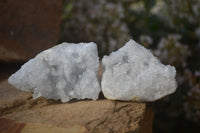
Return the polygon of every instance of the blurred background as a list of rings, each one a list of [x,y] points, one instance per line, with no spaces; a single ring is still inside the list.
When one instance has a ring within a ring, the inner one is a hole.
[[[158,101],[153,103],[154,109],[154,118],[153,133],[175,133],[179,132],[184,133],[198,133],[200,130],[200,0],[98,0],[33,0],[0,0],[0,79],[2,79],[19,68],[22,64],[43,50],[65,41],[73,43],[95,41],[98,45],[99,56],[102,57],[121,47],[131,38],[148,48],[165,64],[169,64],[175,66],[177,71],[177,75],[178,89],[175,93]]]

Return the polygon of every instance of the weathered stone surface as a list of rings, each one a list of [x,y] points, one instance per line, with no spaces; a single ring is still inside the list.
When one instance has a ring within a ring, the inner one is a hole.
[[[60,25],[61,21],[62,11],[62,0],[33,0],[1,0],[0,3],[0,57],[0,61],[11,62],[22,61],[27,60],[34,56],[41,51],[50,47],[56,44],[59,38]]]
[[[3,130],[11,130],[7,128],[9,124],[3,124],[6,123],[10,123],[21,124],[21,126],[25,126],[21,129],[21,132],[30,131],[30,130],[39,132],[44,131],[48,128],[53,128],[51,129],[57,131],[64,130],[75,130],[76,133],[90,132],[91,133],[102,133],[115,132],[122,133],[127,132],[140,133],[145,133],[141,131],[145,128],[149,130],[144,132],[147,133],[152,133],[152,129],[144,126],[147,125],[152,126],[152,113],[148,113],[147,110],[148,108],[145,103],[120,102],[105,100],[100,100],[98,101],[82,101],[71,103],[59,104],[41,108],[39,109],[35,109],[24,111],[17,113],[4,116],[0,118],[0,124],[5,126],[0,128],[0,133]],[[143,124],[148,121],[150,123]],[[17,128],[15,125],[13,128]]]
[[[19,90],[13,87],[9,84],[8,83],[7,79],[0,81],[0,116],[7,114],[21,112],[19,111],[25,110],[37,108],[42,108],[40,107],[47,106],[53,104],[59,103],[58,101],[50,100],[48,100],[44,98],[39,98],[35,100],[32,99],[32,95],[31,93],[27,93]]]
[[[89,132],[93,133],[98,132],[123,132],[127,131],[141,133],[152,133],[152,129],[153,115],[152,109],[144,103],[120,102],[104,100],[96,101],[86,101],[72,102],[64,104],[51,100],[47,100],[43,98],[39,98],[35,100],[33,100],[30,93],[26,93],[22,91],[16,89],[7,83],[7,79],[0,81],[0,121],[0,132],[13,133],[13,132],[30,133],[43,133],[48,131],[66,133],[85,133]]]
[[[0,81],[0,107],[11,104],[16,101],[22,100],[26,100],[31,96],[30,93],[27,93],[16,89],[10,85],[8,84],[7,80],[2,80],[4,81]]]
[[[66,128],[59,127],[54,125],[38,123],[27,123],[19,122],[9,119],[5,118],[1,118],[3,119],[0,119],[0,124],[1,124],[0,128],[0,132],[3,133],[87,133],[87,129],[85,127],[79,126],[74,126]]]
[[[177,87],[176,78],[175,80],[176,72],[175,67],[168,65],[163,64],[148,50],[134,41],[135,40],[131,40],[121,48],[117,51],[112,53],[108,56],[103,56],[102,62],[104,70],[102,79],[101,83],[102,91],[105,97],[109,99],[115,100],[134,101],[146,102],[153,101],[157,100],[165,96],[175,92]]]

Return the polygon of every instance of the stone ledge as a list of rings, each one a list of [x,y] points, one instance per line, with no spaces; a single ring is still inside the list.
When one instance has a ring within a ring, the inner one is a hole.
[[[151,133],[152,121],[153,115],[151,109],[147,107],[148,106],[144,103],[120,102],[106,100],[102,100],[94,101],[87,100],[85,101],[80,101],[72,103],[58,104],[40,108],[36,109],[29,110],[3,116],[0,120],[0,125],[3,125],[4,127],[1,126],[0,132],[6,132],[6,130],[10,130],[9,125],[14,124],[13,130],[15,130],[20,126],[24,125],[22,129],[20,129],[23,133],[23,130],[28,132],[29,130],[40,132],[37,130],[41,129],[41,133],[45,128],[45,126],[47,131],[49,127],[53,128],[52,130],[74,130],[78,133],[84,131],[84,132],[97,133],[102,132],[106,133],[113,132],[122,132],[145,133]],[[8,122],[10,124],[4,124]]]
[[[32,99],[31,93],[26,93],[18,90],[14,88],[8,84],[7,80],[2,80],[4,81],[0,81],[0,126],[0,132],[13,132],[30,133],[32,132],[37,133],[41,133],[49,131],[53,132],[80,133],[100,133],[117,132],[122,133],[126,132],[137,133],[152,133],[153,112],[150,106],[145,103],[122,102],[118,101],[105,100],[99,100],[95,101],[89,100],[78,101],[66,103],[61,103],[57,101],[52,100],[48,100],[44,98],[39,98],[35,100]]]

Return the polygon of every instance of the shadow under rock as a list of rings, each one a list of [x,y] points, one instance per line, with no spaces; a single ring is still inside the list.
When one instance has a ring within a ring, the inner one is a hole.
[[[13,63],[4,63],[0,62],[0,81],[5,80],[3,79],[8,79],[9,76],[15,72],[20,69],[20,68],[24,63],[25,62]]]

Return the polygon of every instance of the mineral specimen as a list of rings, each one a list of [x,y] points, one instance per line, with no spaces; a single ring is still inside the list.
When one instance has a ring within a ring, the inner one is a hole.
[[[154,101],[174,92],[177,88],[177,84],[175,79],[176,71],[174,67],[169,65],[166,66],[161,63],[157,58],[152,55],[150,51],[146,49],[131,39],[125,46],[121,48],[117,51],[112,53],[108,56],[104,56],[102,60],[104,70],[101,84],[103,93],[106,98],[114,100],[123,100],[127,101],[131,100],[142,101]]]
[[[97,52],[97,48],[96,44],[91,42],[92,43],[83,43],[75,44],[63,43],[44,51],[40,53],[34,58],[30,60],[21,67],[22,68],[12,75],[10,77],[8,82],[17,88],[29,92],[33,92],[33,98],[37,98],[41,96],[47,98],[56,100],[60,98],[62,102],[66,102],[73,98],[82,99],[86,98],[97,99],[100,91],[100,86],[98,82],[97,76],[97,72],[99,67],[99,60]]]

